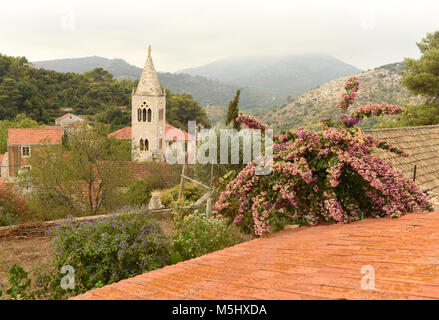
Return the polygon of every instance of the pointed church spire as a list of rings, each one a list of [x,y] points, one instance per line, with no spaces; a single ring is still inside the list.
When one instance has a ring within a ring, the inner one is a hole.
[[[141,95],[150,95],[155,96],[162,95],[162,91],[158,79],[157,74],[154,67],[151,55],[151,45],[148,48],[148,55],[137,89],[136,94]]]

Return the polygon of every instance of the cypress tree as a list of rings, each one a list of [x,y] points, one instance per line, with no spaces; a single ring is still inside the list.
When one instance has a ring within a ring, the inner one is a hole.
[[[229,104],[226,121],[225,122],[226,125],[233,123],[233,127],[237,130],[240,130],[241,126],[240,123],[236,122],[236,119],[239,115],[239,110],[238,106],[240,93],[240,89],[238,89],[234,98]]]

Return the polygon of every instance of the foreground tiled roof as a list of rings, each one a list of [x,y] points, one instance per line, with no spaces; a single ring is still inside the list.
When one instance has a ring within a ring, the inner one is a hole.
[[[18,129],[14,128],[8,128],[8,145],[42,144],[43,142],[51,144],[60,144],[62,141],[62,137],[65,129],[61,126],[47,126],[43,128],[22,128]]]
[[[439,216],[439,212],[408,215],[398,219],[369,219],[349,224],[326,225],[281,231],[267,238],[250,241],[194,259],[156,270],[101,288],[92,290],[72,299],[420,299],[439,298]],[[360,283],[365,275],[361,273],[362,266],[370,266],[374,268],[375,290],[363,290]]]
[[[397,169],[401,171],[407,178],[413,179],[414,175],[414,168],[416,164],[416,182],[424,191],[431,190],[439,193],[439,125],[428,126],[395,128],[367,130],[364,134],[369,134],[379,139],[387,142],[411,155],[407,158],[397,156],[393,153],[381,151],[377,151],[378,156],[391,161]]]
[[[165,123],[165,139],[174,141],[183,140],[179,137],[182,135],[184,140],[187,141],[192,139],[192,136],[186,132],[175,127],[167,123]],[[130,125],[129,127],[125,127],[109,134],[108,133],[108,137],[113,136],[117,139],[122,140],[131,140],[132,138],[132,128]],[[170,130],[176,130],[174,131],[170,132],[172,131]]]

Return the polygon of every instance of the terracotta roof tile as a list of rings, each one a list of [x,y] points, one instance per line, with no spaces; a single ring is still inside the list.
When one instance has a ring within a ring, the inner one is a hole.
[[[120,140],[131,140],[132,136],[132,127],[128,126],[130,127],[125,127],[113,132],[109,134],[108,133],[108,137],[112,136]]]
[[[391,128],[367,130],[363,133],[371,135],[392,145],[411,155],[407,158],[398,156],[392,153],[379,150],[375,150],[376,154],[383,158],[392,162],[396,169],[401,171],[407,178],[413,179],[414,175],[414,169],[416,164],[416,182],[424,191],[431,190],[439,193],[439,125],[434,125],[430,126],[409,127],[397,128]]]
[[[165,139],[168,141],[172,140],[175,141],[181,140],[180,136],[183,135],[184,142],[192,139],[192,136],[185,131],[179,129],[167,123],[165,125]],[[125,127],[109,134],[108,135],[109,137],[112,136],[120,140],[131,140],[132,138],[132,128],[130,125],[129,127]]]
[[[184,131],[173,126],[167,123],[165,125],[165,140],[170,141],[170,140],[175,141],[179,141],[184,139],[184,141],[187,141],[192,140],[192,136],[185,131]],[[181,139],[181,135],[183,135],[183,139]]]
[[[72,113],[67,113],[55,119],[56,120],[61,120],[66,118],[70,116],[74,116],[73,115]]]
[[[42,144],[43,142],[51,144],[60,144],[62,141],[62,137],[64,132],[64,128],[60,126],[47,126],[43,128],[20,128],[22,129],[10,128],[8,130],[8,145]]]
[[[136,276],[102,288],[93,290],[71,299],[266,299],[439,299],[439,232],[439,211],[432,213],[409,214],[398,219],[383,218],[379,219],[370,218],[349,224],[336,224],[285,230],[271,235],[266,238],[249,241],[203,256]],[[361,286],[363,276],[362,267],[366,265],[373,266],[375,275],[375,290],[363,290]]]

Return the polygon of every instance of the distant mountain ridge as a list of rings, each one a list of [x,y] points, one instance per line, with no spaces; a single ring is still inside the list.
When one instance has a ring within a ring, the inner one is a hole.
[[[234,85],[229,85],[200,76],[195,76],[181,73],[177,74],[165,72],[158,72],[158,77],[161,85],[175,93],[189,93],[204,106],[210,105],[227,106],[239,87]],[[32,62],[36,67],[61,72],[66,72],[83,73],[92,70],[97,67],[101,67],[108,71],[118,80],[127,79],[136,80],[141,76],[142,69],[128,63],[122,59],[109,59],[96,56],[91,57],[63,59],[40,61]],[[241,95],[241,106],[245,108],[262,107],[268,107],[273,105],[273,101],[272,96],[261,93],[256,90],[249,89],[243,91]]]
[[[247,87],[252,88],[257,88],[263,92],[270,93],[274,96],[277,103],[286,101],[287,96],[297,96],[307,91],[323,84],[329,81],[340,77],[359,73],[361,70],[329,55],[316,53],[303,54],[260,57],[243,57],[229,58],[222,60],[213,62],[199,67],[184,69],[180,72],[193,75],[197,75],[220,81],[227,84]]]
[[[316,54],[254,58],[232,58],[215,62],[204,66],[183,70],[186,72],[172,73],[158,72],[159,80],[163,87],[167,88],[176,93],[189,93],[204,106],[210,105],[226,107],[238,88],[241,88],[240,107],[244,109],[265,108],[284,103],[288,95],[294,97],[337,77],[358,73],[360,70],[328,55]],[[101,67],[113,74],[116,79],[139,79],[142,69],[132,65],[121,59],[109,59],[96,56],[91,57],[51,60],[31,62],[37,67],[60,72],[68,72],[83,73],[97,67]]]
[[[129,79],[134,80],[139,78],[141,73],[142,69],[128,63],[124,60],[115,58],[113,59],[109,59],[97,56],[93,56],[89,57],[60,59],[32,62],[36,67],[61,72],[68,73],[66,72],[83,73],[92,70],[97,67],[101,67],[108,71],[117,79]]]
[[[349,76],[345,76],[328,82],[313,90],[311,90],[297,97],[290,103],[267,109],[259,109],[252,112],[260,121],[267,124],[276,131],[294,129],[299,127],[316,128],[320,118],[325,117],[335,118],[335,116],[341,112],[336,106],[340,100],[343,92],[344,94],[344,85]],[[357,74],[360,82],[360,86],[353,109],[361,105],[369,103],[387,103],[403,106],[407,104],[418,104],[422,102],[422,97],[411,95],[406,88],[401,85],[400,81],[402,77],[403,63],[399,62],[383,66]],[[377,122],[376,118],[363,120],[360,124],[363,128],[370,128]]]

